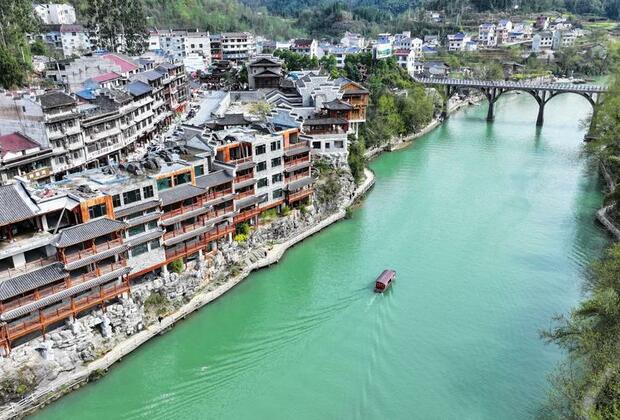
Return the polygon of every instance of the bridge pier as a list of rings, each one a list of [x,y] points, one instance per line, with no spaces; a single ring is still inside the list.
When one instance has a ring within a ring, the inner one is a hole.
[[[547,100],[546,95],[547,97],[547,92],[545,91],[541,91],[543,92],[537,92],[535,96],[539,105],[539,109],[537,119],[536,126],[538,127],[542,127],[544,123],[544,110]]]

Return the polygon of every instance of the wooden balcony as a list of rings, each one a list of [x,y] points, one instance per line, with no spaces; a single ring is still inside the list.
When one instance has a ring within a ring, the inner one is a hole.
[[[285,168],[289,168],[295,166],[299,164],[306,163],[310,162],[310,159],[309,155],[307,156],[287,161],[285,161],[284,166]]]
[[[13,268],[9,268],[0,270],[0,279],[12,278],[48,265],[58,261],[55,256],[38,259],[27,263],[25,265]]]
[[[230,162],[224,162],[229,164],[231,165],[236,166],[237,166],[248,163],[252,163],[254,161],[253,160],[252,156],[247,156],[249,157],[246,157],[229,161]]]
[[[235,224],[241,223],[251,219],[254,217],[259,215],[263,210],[260,208],[252,208],[241,212],[239,215],[235,216],[234,221]]]
[[[164,233],[164,241],[184,234],[189,233],[195,230],[209,225],[209,220],[225,215],[234,211],[234,209],[232,205],[225,208],[217,210],[213,210],[208,212],[204,214],[202,218],[196,222],[188,225],[182,225],[181,228],[171,231]]]
[[[235,177],[234,182],[235,183],[239,183],[243,182],[247,180],[250,180],[254,178],[254,174],[253,173],[249,173],[247,174]]]
[[[71,303],[65,305],[51,310],[43,310],[39,312],[39,318],[16,324],[7,325],[6,333],[9,341],[13,341],[36,331],[44,331],[44,328],[50,325],[98,305],[108,300],[110,300],[124,293],[129,291],[129,284],[126,282],[121,283],[123,284],[105,287],[100,287],[99,292],[95,293],[76,299],[71,298]]]
[[[219,227],[205,234],[205,235],[201,240],[193,242],[189,244],[186,243],[181,246],[178,246],[172,249],[166,250],[166,258],[168,262],[178,258],[186,256],[208,246],[210,242],[221,238],[236,231],[234,226],[228,226],[226,227]]]
[[[310,171],[309,168],[306,172],[298,174],[293,176],[287,177],[285,175],[285,183],[290,183],[296,181],[300,179],[306,178],[310,176]]]
[[[203,207],[209,202],[222,197],[229,195],[233,193],[232,188],[228,188],[228,189],[207,194],[204,195],[199,198],[196,203],[186,206],[182,206],[179,208],[169,211],[162,215],[161,220],[166,220],[180,215],[189,212],[199,209]]]
[[[308,197],[311,196],[314,190],[313,188],[308,188],[288,195],[287,200],[290,203],[296,202]]]
[[[121,246],[123,242],[121,238],[116,239],[99,244],[95,244],[90,248],[80,250],[69,253],[65,253],[62,259],[62,261],[66,263],[70,263],[95,254],[109,250],[116,247]]]
[[[238,200],[255,195],[255,193],[254,189],[252,189],[239,193],[238,194],[236,198],[236,200]]]
[[[307,141],[298,141],[300,142],[290,144],[283,149],[286,151],[288,151],[306,147],[308,147],[308,145]]]

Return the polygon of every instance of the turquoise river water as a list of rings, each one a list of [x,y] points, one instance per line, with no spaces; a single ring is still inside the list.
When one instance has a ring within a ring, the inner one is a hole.
[[[337,224],[290,250],[278,265],[253,274],[230,293],[146,345],[114,367],[107,376],[58,401],[34,416],[39,419],[381,419],[531,419],[545,397],[548,374],[564,355],[557,347],[543,344],[538,331],[550,326],[554,314],[565,313],[580,300],[583,271],[608,242],[605,233],[593,223],[595,210],[602,204],[598,177],[583,155],[583,132],[578,121],[588,114],[588,102],[578,96],[560,95],[547,105],[545,126],[539,131],[535,126],[537,106],[529,95],[506,96],[497,105],[495,123],[485,123],[486,104],[455,113],[446,123],[404,151],[384,155],[370,165],[376,174],[376,185],[352,219]],[[377,295],[372,292],[373,279],[387,266],[398,270],[397,282],[385,295]]]

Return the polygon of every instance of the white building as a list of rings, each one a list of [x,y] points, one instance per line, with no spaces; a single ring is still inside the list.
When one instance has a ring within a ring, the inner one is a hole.
[[[421,52],[423,43],[422,39],[416,38],[411,36],[411,32],[405,30],[403,33],[395,35],[394,43],[393,45],[395,50],[404,49],[413,50],[416,54]]]
[[[484,23],[479,25],[479,29],[478,40],[481,45],[489,47],[493,47],[497,45],[496,25],[489,23]]]
[[[221,49],[222,53],[222,58],[226,60],[239,61],[245,61],[255,56],[257,48],[254,35],[248,32],[229,32],[227,33],[222,33],[220,36]]]
[[[211,61],[211,55],[210,36],[208,32],[179,30],[179,31],[168,30],[170,31],[154,31],[149,34],[149,50],[161,50],[168,54],[175,60],[181,61],[188,56],[192,56],[199,55],[204,58],[207,68]]]
[[[448,35],[447,38],[448,50],[452,52],[460,51],[464,51],[466,49],[467,43],[471,42],[471,36],[466,33],[458,32],[460,33],[452,34]]]
[[[509,33],[513,30],[513,25],[511,21],[507,19],[503,19],[499,21],[499,22],[496,28],[496,34],[497,44],[502,44],[508,42],[509,38]]]
[[[409,49],[398,49],[394,51],[394,55],[396,58],[399,66],[407,71],[409,75],[413,75],[415,72],[415,63],[416,55],[414,51]]]
[[[339,68],[344,68],[347,55],[358,54],[362,50],[356,47],[351,47],[335,46],[328,49],[327,54],[336,57],[336,66]]]
[[[364,37],[361,34],[349,32],[347,31],[342,39],[340,40],[340,44],[344,47],[350,48],[352,47],[361,49],[365,47],[366,41]]]
[[[76,15],[74,7],[69,4],[33,4],[34,11],[41,20],[42,23],[48,25],[61,25],[65,24],[70,25],[76,23]]]
[[[295,39],[291,44],[290,50],[298,54],[308,56],[311,58],[318,58],[318,44],[317,40],[313,39]]]
[[[72,24],[73,25],[64,24],[60,26],[60,36],[62,47],[64,57],[80,56],[91,50],[91,45],[88,33],[83,26]]]
[[[532,39],[532,52],[539,52],[548,49],[552,49],[553,45],[553,32],[543,31],[534,35]]]

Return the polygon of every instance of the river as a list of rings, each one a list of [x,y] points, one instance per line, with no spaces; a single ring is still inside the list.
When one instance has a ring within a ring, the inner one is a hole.
[[[564,355],[557,347],[543,344],[538,331],[549,326],[553,315],[566,312],[580,300],[584,268],[600,254],[608,239],[593,220],[602,199],[598,177],[583,155],[581,120],[587,115],[589,106],[583,98],[566,94],[553,99],[547,106],[545,126],[539,131],[535,126],[537,107],[530,95],[509,95],[496,104],[496,122],[486,124],[486,104],[455,113],[448,122],[422,138],[408,150],[384,155],[370,165],[376,173],[376,185],[352,219],[341,222],[290,250],[277,266],[253,274],[234,290],[117,364],[104,378],[64,398],[37,414],[37,419],[162,419],[166,418],[261,419],[521,419],[533,417],[546,396],[547,376]],[[386,267],[397,269],[398,279],[384,296],[372,293],[373,279]]]

